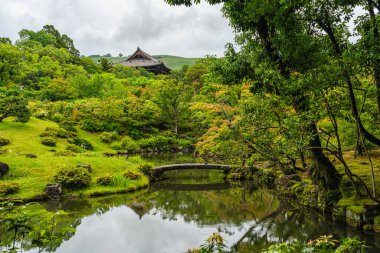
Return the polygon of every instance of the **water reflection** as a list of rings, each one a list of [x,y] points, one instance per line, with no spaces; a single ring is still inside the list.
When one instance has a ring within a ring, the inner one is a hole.
[[[168,180],[155,184],[148,190],[133,194],[112,196],[90,199],[68,199],[58,203],[43,203],[31,206],[32,210],[38,214],[37,219],[42,220],[42,213],[50,213],[62,210],[66,212],[60,219],[54,230],[56,234],[62,236],[61,240],[50,242],[50,247],[42,247],[35,244],[34,239],[25,235],[21,243],[21,236],[18,240],[18,246],[23,248],[24,252],[82,252],[139,252],[143,253],[160,252],[184,252],[188,249],[198,246],[212,233],[218,231],[226,239],[231,252],[259,252],[273,243],[298,240],[305,241],[323,234],[334,234],[337,238],[356,235],[372,246],[376,241],[373,235],[366,235],[360,234],[339,225],[333,226],[327,222],[324,216],[317,213],[303,210],[291,210],[270,193],[251,184],[234,184],[222,182],[224,178],[212,173],[202,178],[197,178],[189,171],[181,178],[178,174],[168,175]],[[8,232],[5,223],[0,224],[0,251],[5,249],[6,242],[12,241],[12,233]],[[67,227],[74,228],[75,232],[61,233]],[[379,252],[375,248],[366,252]]]

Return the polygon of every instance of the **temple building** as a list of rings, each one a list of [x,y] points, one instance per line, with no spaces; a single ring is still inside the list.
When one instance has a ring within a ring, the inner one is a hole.
[[[154,58],[148,54],[143,51],[138,47],[136,51],[130,56],[125,60],[119,63],[125,66],[134,67],[138,68],[139,67],[145,68],[146,70],[155,74],[169,74],[171,70],[167,67],[165,66],[163,62]]]

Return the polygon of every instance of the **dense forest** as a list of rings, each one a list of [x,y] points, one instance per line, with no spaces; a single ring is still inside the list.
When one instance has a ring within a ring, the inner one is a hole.
[[[376,0],[360,1],[328,1],[324,0],[306,1],[254,1],[206,0],[210,4],[222,3],[222,11],[236,34],[235,43],[226,45],[225,55],[221,58],[210,56],[198,60],[191,66],[185,65],[167,75],[155,75],[142,68],[137,69],[115,64],[105,57],[95,61],[89,57],[81,56],[72,39],[61,33],[52,25],[46,25],[39,31],[21,30],[17,41],[13,42],[7,38],[0,38],[0,127],[10,120],[25,123],[35,119],[57,123],[58,129],[47,128],[40,134],[42,145],[54,147],[60,138],[66,138],[67,142],[58,155],[64,157],[86,156],[87,152],[93,149],[91,143],[100,142],[106,147],[102,155],[162,152],[190,152],[206,159],[240,166],[231,178],[258,178],[265,183],[299,198],[303,204],[322,209],[330,209],[338,203],[348,206],[361,206],[364,198],[379,203],[380,166],[378,162],[380,139],[380,49],[379,20],[380,2]],[[12,155],[6,146],[14,141],[0,131],[0,154],[5,157]],[[168,4],[192,6],[200,0],[166,0]],[[17,191],[0,192],[5,197]],[[76,135],[82,131],[82,139]]]

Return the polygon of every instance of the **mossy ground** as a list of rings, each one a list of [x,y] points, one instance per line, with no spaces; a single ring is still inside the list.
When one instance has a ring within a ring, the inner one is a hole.
[[[0,198],[15,198],[28,199],[32,198],[38,194],[41,194],[48,183],[54,183],[54,176],[58,170],[64,167],[74,167],[79,164],[90,164],[93,170],[92,175],[92,182],[90,186],[80,190],[72,191],[65,191],[65,194],[77,196],[82,195],[87,196],[129,191],[141,188],[147,186],[149,182],[146,177],[142,177],[137,180],[133,180],[125,179],[123,183],[110,186],[102,186],[96,184],[97,178],[107,175],[120,177],[127,171],[137,171],[136,167],[140,164],[144,162],[139,156],[131,157],[127,159],[123,157],[107,157],[103,156],[103,152],[113,152],[108,144],[102,143],[97,135],[80,130],[78,130],[78,137],[88,140],[94,147],[94,151],[88,151],[72,156],[55,156],[58,151],[65,151],[68,144],[67,140],[58,138],[57,147],[49,147],[45,146],[40,143],[41,138],[40,133],[44,131],[46,127],[59,128],[56,123],[33,118],[27,123],[22,123],[14,122],[12,118],[7,118],[0,125],[0,136],[10,139],[11,143],[0,148],[1,152],[0,161],[6,163],[10,166],[10,170],[6,177],[0,180],[0,182],[13,182],[18,183],[20,187],[20,191],[16,193],[7,195],[0,194]],[[27,158],[24,154],[34,154],[38,158]],[[53,148],[56,152],[51,152]]]

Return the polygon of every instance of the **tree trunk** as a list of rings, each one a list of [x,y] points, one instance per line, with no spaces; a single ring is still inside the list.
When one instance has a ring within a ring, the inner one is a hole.
[[[309,142],[309,146],[311,150],[312,157],[314,161],[315,168],[311,169],[312,178],[317,182],[319,186],[325,189],[333,190],[338,189],[341,178],[335,167],[331,162],[328,157],[326,157],[321,148],[321,142],[319,136],[317,132],[317,128],[315,123],[309,124],[309,130],[315,133],[315,136]]]
[[[357,123],[358,130],[363,134],[363,137],[372,143],[377,145],[380,146],[380,139],[379,139],[367,131],[361,121],[361,119],[357,108],[356,99],[352,83],[351,78],[349,74],[346,69],[342,68],[342,72],[346,80],[347,87],[349,95],[349,97],[351,105],[352,114],[355,119]],[[332,28],[329,24],[325,24],[322,20],[316,20],[316,22],[321,28],[323,30],[327,33],[334,48],[336,56],[340,59],[341,59],[342,55],[342,51],[336,38],[334,32]]]
[[[319,187],[325,190],[334,190],[339,187],[339,183],[341,178],[335,167],[325,155],[322,150],[321,146],[321,142],[317,131],[316,122],[311,122],[308,128],[309,132],[314,133],[314,137],[310,140],[309,145],[311,152],[314,164],[314,170],[312,171],[313,177],[317,183]],[[269,30],[267,22],[263,16],[258,23],[257,32],[260,38],[262,44],[269,58],[272,62],[276,64],[279,71],[284,78],[289,79],[290,74],[283,61],[274,48],[270,40],[269,34]],[[307,98],[303,97],[295,102],[293,106],[297,112],[307,111],[306,99]]]

